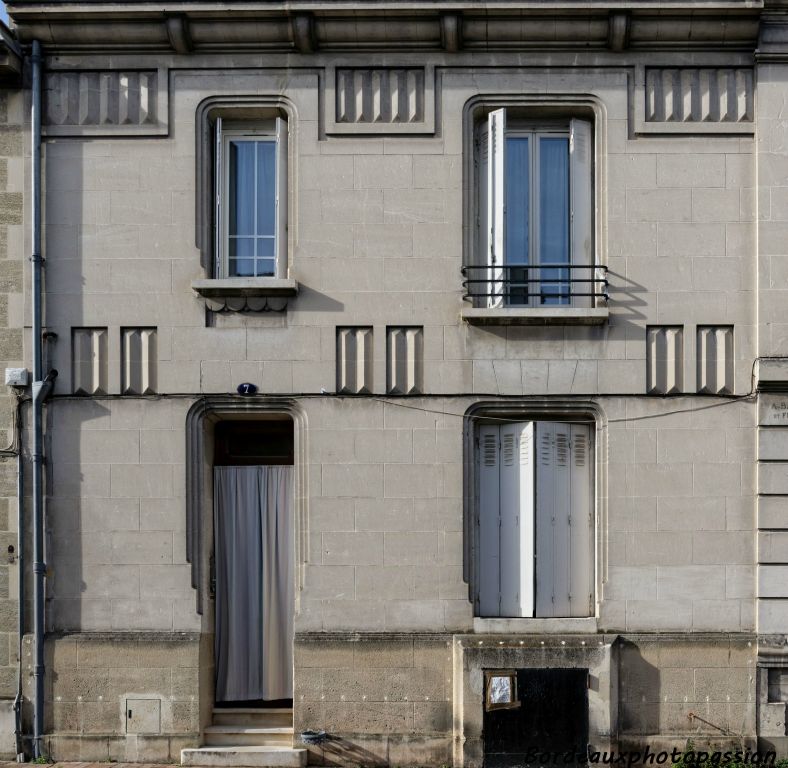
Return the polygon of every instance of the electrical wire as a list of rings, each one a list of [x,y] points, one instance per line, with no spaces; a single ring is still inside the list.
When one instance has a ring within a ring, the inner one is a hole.
[[[410,396],[400,399],[371,395],[348,395],[323,391],[319,393],[280,393],[262,396],[293,399],[333,398],[364,401],[373,401],[392,406],[439,416],[488,422],[515,423],[523,419],[517,415],[511,417],[461,413],[434,408],[429,408],[413,404]],[[753,400],[758,394],[755,388],[755,366],[759,361],[772,359],[783,360],[787,358],[778,356],[759,356],[753,360],[751,368],[751,387],[749,392],[743,395],[716,395],[721,401],[687,408],[678,408],[651,414],[607,419],[606,424],[631,423],[687,413],[693,413],[723,407],[741,402]],[[66,394],[51,396],[51,400],[126,400],[137,399],[149,401],[154,400],[178,399],[201,400],[205,408],[209,397],[233,395],[230,393],[174,393],[170,394],[163,393],[154,395],[101,395],[88,398]],[[659,401],[689,397],[694,393],[680,393],[661,397],[629,393],[597,394],[606,399],[626,397]],[[424,395],[428,397],[455,398],[503,398],[502,403],[511,397],[522,401],[523,395],[506,395],[487,393],[464,393],[458,394]],[[588,401],[589,395],[557,395],[557,397],[582,399]],[[545,399],[551,395],[533,395],[534,398]],[[0,450],[0,456],[5,454]],[[253,395],[249,400],[254,401]]]

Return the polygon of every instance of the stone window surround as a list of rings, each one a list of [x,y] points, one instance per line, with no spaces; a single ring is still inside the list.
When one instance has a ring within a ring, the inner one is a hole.
[[[231,395],[205,396],[196,401],[188,411],[185,424],[186,442],[186,560],[191,564],[192,586],[196,591],[196,610],[203,618],[203,631],[213,632],[214,613],[211,592],[211,554],[213,550],[213,503],[212,442],[213,426],[219,421],[230,419],[264,419],[268,417],[289,417],[294,423],[294,502],[295,580],[295,609],[297,614],[308,552],[307,497],[306,416],[302,408],[293,399],[285,397],[257,396],[242,398]]]
[[[478,264],[475,240],[475,227],[471,226],[476,216],[476,192],[479,181],[476,177],[474,137],[476,125],[493,109],[503,107],[514,109],[532,108],[535,117],[549,118],[585,115],[592,120],[594,127],[594,200],[595,264],[606,264],[606,180],[605,143],[607,131],[605,107],[596,96],[583,94],[545,94],[490,93],[477,95],[468,100],[463,109],[463,174],[467,182],[463,187],[463,265]],[[580,308],[562,307],[535,308],[531,307],[480,308],[465,306],[461,313],[462,319],[472,324],[517,325],[572,325],[605,324],[609,317],[609,307]]]
[[[199,104],[195,115],[196,179],[195,211],[196,215],[196,244],[200,252],[200,262],[205,272],[205,278],[192,281],[192,289],[205,300],[208,309],[215,311],[261,311],[265,310],[282,311],[286,309],[288,298],[297,295],[299,285],[290,273],[293,249],[293,233],[295,229],[292,180],[297,177],[294,156],[296,146],[297,114],[292,102],[281,96],[238,95],[209,97]],[[280,116],[287,121],[289,138],[288,145],[288,197],[287,276],[272,278],[215,278],[213,274],[214,240],[214,126],[216,118],[220,116],[224,119],[253,122],[265,118]]]
[[[546,398],[530,399],[517,398],[511,400],[479,401],[465,411],[463,431],[463,578],[469,589],[469,599],[476,609],[479,582],[477,554],[478,550],[476,517],[477,513],[478,473],[476,462],[476,439],[479,420],[488,417],[544,420],[549,419],[583,421],[594,424],[594,526],[595,554],[594,573],[595,615],[587,618],[488,618],[474,617],[473,625],[475,633],[526,633],[597,632],[599,605],[602,599],[607,569],[607,548],[606,465],[603,458],[607,455],[605,414],[599,405],[591,401],[572,401]]]

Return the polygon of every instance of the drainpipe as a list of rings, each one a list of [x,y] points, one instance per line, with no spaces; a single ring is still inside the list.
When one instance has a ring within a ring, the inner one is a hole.
[[[47,387],[43,379],[43,358],[41,276],[42,268],[41,235],[41,49],[39,41],[33,40],[31,53],[32,75],[31,132],[32,179],[31,184],[32,210],[32,252],[31,256],[32,274],[32,360],[33,364],[32,405],[32,441],[33,547],[33,565],[34,587],[33,599],[34,619],[34,697],[33,758],[43,758],[42,738],[44,727],[44,593],[45,581],[43,514],[43,401],[51,386]]]
[[[23,642],[25,627],[25,602],[24,571],[25,567],[24,552],[24,482],[22,448],[22,439],[23,431],[22,416],[23,412],[21,399],[18,399],[16,405],[17,482],[17,562],[18,584],[18,668],[17,693],[14,702],[16,750],[17,762],[24,762],[24,732],[22,720],[23,680],[22,674]]]

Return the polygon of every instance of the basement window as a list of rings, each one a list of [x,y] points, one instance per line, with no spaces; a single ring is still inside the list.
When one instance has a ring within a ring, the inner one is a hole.
[[[506,709],[517,708],[520,704],[517,698],[517,679],[515,671],[503,670],[485,671],[485,685],[486,689],[485,704],[485,710]]]

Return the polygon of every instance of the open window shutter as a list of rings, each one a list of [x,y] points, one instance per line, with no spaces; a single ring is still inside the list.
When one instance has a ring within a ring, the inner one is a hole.
[[[222,218],[223,212],[221,204],[222,192],[223,170],[222,145],[222,117],[217,117],[215,127],[215,145],[214,154],[215,158],[214,177],[214,264],[213,277],[218,278],[223,276],[224,272],[222,268],[223,236]]]
[[[499,428],[495,426],[482,426],[479,431],[479,447],[477,452],[479,465],[479,501],[478,505],[479,525],[479,616],[499,616],[500,591],[500,552],[499,548],[500,514],[500,473]]]
[[[593,460],[590,425],[574,424],[571,428],[571,456],[570,555],[570,616],[593,616],[593,571],[594,553],[592,492],[593,488]]]
[[[490,291],[486,268],[489,264],[490,255],[490,230],[488,205],[489,167],[489,126],[485,124],[478,129],[478,164],[476,170],[477,217],[476,223],[477,229],[477,257],[473,262],[473,266],[483,266],[486,270],[474,269],[470,270],[467,276],[469,280],[481,280],[481,282],[473,282],[469,284],[469,293],[474,294],[484,294]],[[484,307],[489,306],[489,296],[481,296],[473,298],[473,306]]]
[[[553,591],[554,587],[553,570],[553,510],[555,501],[553,491],[555,482],[554,471],[554,424],[546,422],[538,422],[536,426],[535,442],[536,446],[536,500],[535,519],[536,541],[536,601],[535,612],[537,617],[548,617],[553,615]]]
[[[593,223],[593,158],[592,127],[589,121],[572,118],[570,128],[570,185],[571,207],[571,264],[588,267],[572,271],[572,276],[578,279],[588,277],[589,283],[581,282],[573,283],[573,291],[588,295],[576,297],[572,302],[575,307],[594,307],[593,290],[594,240]]]
[[[533,588],[534,578],[534,517],[533,476],[534,472],[533,453],[533,422],[505,424],[500,429],[500,497],[501,515],[500,538],[500,615],[506,617],[532,617],[534,612]]]
[[[490,234],[487,260],[489,284],[488,291],[488,307],[499,307],[503,305],[504,289],[503,277],[505,273],[503,269],[505,248],[505,201],[504,197],[505,183],[504,177],[505,169],[505,135],[506,109],[497,109],[488,115],[488,148],[489,158],[488,162],[487,217]]]
[[[276,234],[277,262],[275,271],[276,277],[287,278],[287,256],[288,242],[287,219],[288,200],[287,185],[288,170],[287,166],[288,154],[288,122],[281,118],[276,118],[276,138],[277,150],[276,173],[276,203],[277,229]]]

